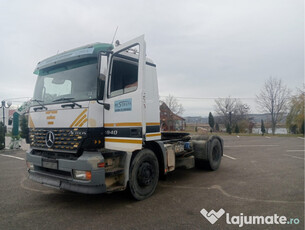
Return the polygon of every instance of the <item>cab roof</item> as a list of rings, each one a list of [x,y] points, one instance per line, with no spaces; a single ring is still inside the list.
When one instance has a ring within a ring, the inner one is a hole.
[[[98,57],[99,52],[105,52],[109,51],[113,49],[113,45],[112,44],[102,43],[93,43],[95,44],[91,44],[66,51],[48,58],[43,60],[38,63],[33,73],[39,75],[39,71],[45,68],[55,65],[75,60],[80,59],[91,57]]]

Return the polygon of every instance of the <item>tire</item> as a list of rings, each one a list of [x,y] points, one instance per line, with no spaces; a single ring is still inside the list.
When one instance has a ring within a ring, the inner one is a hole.
[[[151,196],[154,192],[158,183],[159,175],[159,168],[158,159],[152,151],[148,149],[144,149],[139,152],[136,155],[133,159],[131,163],[129,178],[129,189],[132,196],[137,200],[143,200]]]
[[[218,169],[220,165],[221,161],[222,153],[222,149],[221,144],[219,140],[215,138],[211,142],[210,148],[209,148],[207,156],[208,159],[206,160],[199,159],[195,159],[195,163],[197,168],[204,169],[208,169],[214,171]]]
[[[220,165],[221,161],[222,153],[222,148],[219,140],[217,139],[213,139],[211,143],[211,146],[208,153],[208,165],[209,169],[214,171],[218,169]]]

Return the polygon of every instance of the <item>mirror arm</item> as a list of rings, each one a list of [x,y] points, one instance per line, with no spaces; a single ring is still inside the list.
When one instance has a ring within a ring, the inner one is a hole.
[[[106,110],[110,110],[110,104],[101,102],[100,103],[98,99],[96,100],[98,104],[103,105]]]

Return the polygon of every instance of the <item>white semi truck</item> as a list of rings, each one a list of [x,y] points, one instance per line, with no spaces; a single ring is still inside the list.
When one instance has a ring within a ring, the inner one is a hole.
[[[125,190],[127,187],[135,199],[141,200],[153,195],[159,179],[179,167],[193,168],[195,166],[202,167],[206,166],[212,170],[217,170],[220,164],[223,153],[223,140],[217,136],[204,137],[198,136],[191,136],[187,133],[178,133],[160,132],[160,112],[156,66],[152,60],[146,57],[146,47],[143,35],[124,44],[115,47],[111,44],[97,43],[61,53],[39,62],[34,72],[38,75],[28,121],[30,132],[30,149],[27,153],[26,160],[30,179],[45,185],[66,190],[83,193],[93,194]]]

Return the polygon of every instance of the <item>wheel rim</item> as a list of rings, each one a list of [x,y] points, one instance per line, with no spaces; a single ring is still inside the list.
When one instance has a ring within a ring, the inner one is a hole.
[[[220,150],[216,145],[213,149],[212,154],[212,158],[214,162],[218,162],[221,156],[220,151]]]
[[[138,170],[137,177],[138,184],[143,187],[148,186],[154,181],[155,175],[155,171],[153,165],[149,162],[143,162],[140,166]]]

